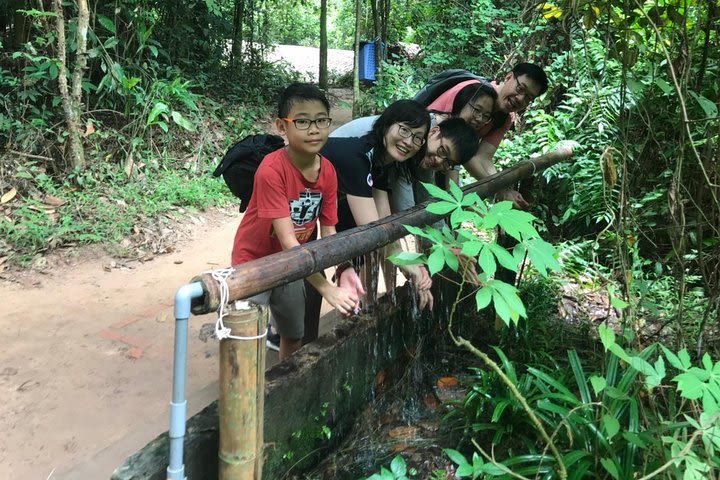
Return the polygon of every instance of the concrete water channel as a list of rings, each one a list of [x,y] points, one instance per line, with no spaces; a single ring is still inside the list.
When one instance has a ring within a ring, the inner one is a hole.
[[[372,396],[377,372],[389,369],[427,330],[438,318],[447,318],[448,303],[443,298],[453,298],[438,291],[433,317],[426,322],[417,322],[418,313],[412,297],[403,287],[382,298],[370,312],[351,319],[337,319],[331,332],[304,347],[289,359],[265,371],[262,478],[280,479],[300,457],[308,465],[312,465],[350,430],[358,414]],[[403,226],[430,224],[440,218],[424,210],[424,204],[379,221],[240,266],[226,279],[230,301],[249,296],[280,284],[292,281],[359,255],[373,251],[407,234]],[[182,441],[184,477],[192,479],[218,479],[219,424],[218,403],[214,402],[188,420]],[[126,460],[112,475],[112,480],[159,480],[167,478],[171,439],[166,432]],[[486,197],[571,156],[570,149],[561,149],[544,156],[528,160],[464,189]],[[222,291],[210,274],[193,279],[196,290],[202,288],[202,294],[193,305],[193,313],[205,313],[218,309]],[[320,427],[331,433],[330,438],[310,434]],[[447,285],[435,285],[434,290],[446,289]]]

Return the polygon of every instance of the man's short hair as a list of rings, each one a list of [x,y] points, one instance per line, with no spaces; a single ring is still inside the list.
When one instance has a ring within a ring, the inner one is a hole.
[[[546,74],[540,66],[530,63],[518,63],[512,70],[512,72],[516,78],[522,75],[526,75],[530,79],[540,86],[540,95],[546,92],[548,88],[548,79]]]
[[[330,105],[325,93],[314,84],[296,82],[291,84],[281,93],[278,105],[278,118],[286,118],[296,101],[311,101],[316,100],[321,102],[329,114],[330,109]]]
[[[438,124],[442,138],[452,142],[457,154],[457,164],[465,164],[476,154],[479,148],[480,139],[474,128],[461,118],[455,117],[443,121]]]

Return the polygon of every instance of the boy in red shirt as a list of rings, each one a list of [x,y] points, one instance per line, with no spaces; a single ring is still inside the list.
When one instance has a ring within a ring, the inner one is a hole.
[[[269,154],[265,157],[255,173],[253,192],[250,202],[235,236],[232,254],[232,266],[272,254],[305,243],[311,236],[319,219],[321,237],[334,234],[337,221],[337,178],[333,165],[318,153],[327,140],[331,119],[329,115],[329,103],[322,91],[313,85],[294,83],[281,94],[276,122],[277,132],[287,137],[287,146]],[[298,280],[248,299],[256,303],[269,304],[273,324],[280,335],[279,358],[283,360],[301,347],[304,330],[304,315],[305,293],[303,280]],[[363,292],[359,280],[342,283],[348,287],[340,288],[330,283],[318,272],[306,278],[329,303],[343,315],[352,315]]]

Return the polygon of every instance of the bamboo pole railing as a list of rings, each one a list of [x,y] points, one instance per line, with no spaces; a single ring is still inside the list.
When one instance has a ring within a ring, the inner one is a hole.
[[[403,225],[420,226],[433,223],[443,217],[425,211],[426,202],[410,209],[362,226],[236,266],[233,273],[226,278],[229,302],[242,299],[301,278],[380,248],[408,234]],[[545,155],[526,160],[462,189],[465,193],[474,192],[485,198],[513,185],[521,179],[530,176],[570,157],[572,153],[571,148],[561,148]],[[220,303],[220,286],[208,272],[190,280],[202,283],[203,295],[192,302],[192,313],[197,315],[217,311]]]

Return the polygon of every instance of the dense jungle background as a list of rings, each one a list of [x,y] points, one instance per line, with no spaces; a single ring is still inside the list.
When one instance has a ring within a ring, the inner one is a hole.
[[[435,72],[462,67],[498,81],[519,60],[542,64],[550,78],[550,89],[525,112],[494,158],[502,166],[551,150],[561,139],[578,142],[572,161],[559,164],[523,188],[532,195],[538,231],[555,246],[562,271],[547,278],[529,271],[518,285],[526,310],[499,336],[500,349],[487,351],[502,369],[474,369],[467,396],[446,420],[463,438],[446,448],[458,476],[512,476],[516,478],[716,478],[720,467],[720,316],[720,221],[718,143],[720,131],[720,4],[717,0],[533,2],[510,0],[409,1],[405,0],[319,0],[276,2],[260,0],[114,1],[0,0],[0,269],[40,268],[44,254],[71,246],[100,243],[120,257],[137,251],[120,239],[149,235],[166,218],[233,201],[224,184],[209,175],[228,147],[243,136],[268,129],[278,91],[301,75],[284,62],[268,60],[276,45],[320,46],[320,85],[355,89],[354,116],[378,112],[395,99],[411,97]],[[361,41],[377,41],[377,81],[366,83],[324,67],[327,48],[352,50]],[[574,344],[553,334],[558,303],[568,296],[598,297],[594,314],[577,307]],[[410,474],[401,458],[376,478],[400,478]]]

